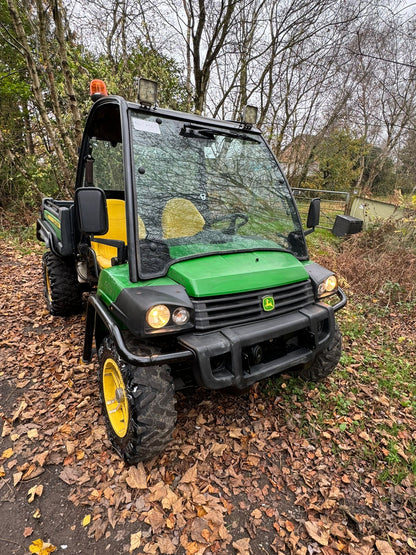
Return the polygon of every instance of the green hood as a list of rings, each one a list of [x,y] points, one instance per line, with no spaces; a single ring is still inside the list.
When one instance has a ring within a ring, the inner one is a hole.
[[[170,267],[168,273],[169,278],[184,286],[188,294],[193,297],[199,297],[223,295],[270,288],[306,280],[309,276],[302,263],[289,253],[270,251],[237,253],[202,257],[179,262]]]

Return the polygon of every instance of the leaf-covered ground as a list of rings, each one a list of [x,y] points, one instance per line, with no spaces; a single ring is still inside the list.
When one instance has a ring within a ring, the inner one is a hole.
[[[44,308],[40,270],[41,249],[25,256],[7,242],[0,255],[1,314],[0,357],[0,410],[2,421],[0,456],[0,553],[48,553],[55,547],[61,553],[208,554],[348,554],[353,555],[416,553],[416,368],[415,306],[382,307],[376,299],[359,300],[354,294],[339,320],[344,334],[344,356],[335,374],[319,385],[305,384],[287,376],[257,386],[242,395],[194,391],[177,396],[178,421],[173,442],[164,454],[151,462],[128,468],[115,454],[107,440],[98,397],[95,365],[81,365],[84,317],[52,318]]]

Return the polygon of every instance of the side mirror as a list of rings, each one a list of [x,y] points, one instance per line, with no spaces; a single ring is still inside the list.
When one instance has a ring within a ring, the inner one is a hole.
[[[306,235],[312,233],[319,224],[320,218],[320,198],[316,198],[311,201],[309,208],[306,225],[308,229],[303,233]]]
[[[79,228],[82,233],[97,235],[104,235],[109,229],[106,196],[102,189],[95,187],[83,187],[76,190],[74,199],[75,209],[78,220]]]

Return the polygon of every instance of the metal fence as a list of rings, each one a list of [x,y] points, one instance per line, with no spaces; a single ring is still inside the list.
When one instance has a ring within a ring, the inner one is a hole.
[[[337,215],[340,214],[345,214],[350,198],[350,193],[343,191],[337,191],[313,189],[301,188],[292,188],[293,193],[301,216],[304,221],[306,220],[308,210],[310,202],[313,198],[321,198],[321,218],[319,228],[323,229],[332,230],[333,224]]]

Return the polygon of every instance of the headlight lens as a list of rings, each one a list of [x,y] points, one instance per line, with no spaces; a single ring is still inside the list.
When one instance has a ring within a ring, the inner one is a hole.
[[[164,305],[156,305],[149,309],[146,316],[146,320],[149,326],[153,328],[158,329],[162,328],[167,325],[170,319],[170,311],[168,307]]]
[[[335,275],[333,275],[329,277],[318,286],[318,297],[324,297],[329,295],[335,292],[338,286],[338,284],[337,279]]]
[[[172,321],[177,325],[182,325],[186,324],[189,320],[190,318],[190,314],[188,310],[183,307],[179,307],[174,310],[174,311],[172,315]]]

